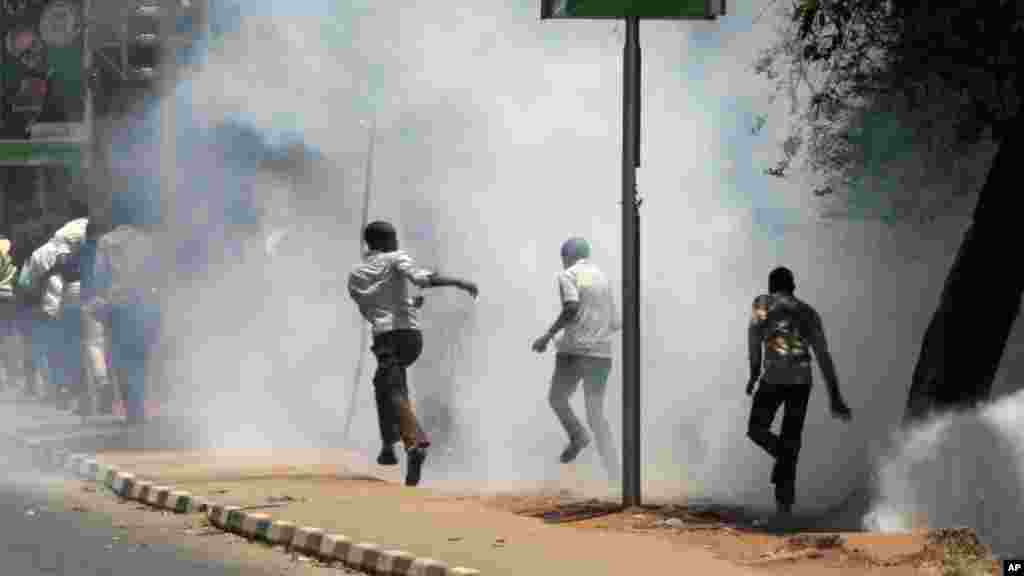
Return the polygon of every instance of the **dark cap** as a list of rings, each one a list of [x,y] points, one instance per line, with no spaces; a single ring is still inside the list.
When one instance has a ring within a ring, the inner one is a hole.
[[[769,290],[771,293],[784,292],[791,292],[795,291],[795,281],[792,271],[785,267],[777,267],[769,274]]]
[[[395,227],[386,221],[375,221],[368,224],[364,230],[363,239],[371,250],[380,251],[392,251],[397,249],[397,235]]]

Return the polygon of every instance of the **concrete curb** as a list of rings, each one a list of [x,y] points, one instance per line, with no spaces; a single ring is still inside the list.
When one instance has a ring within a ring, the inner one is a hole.
[[[44,443],[27,441],[17,436],[11,436],[15,442],[30,452],[37,464],[88,481],[103,485],[123,499],[136,501],[146,505],[180,514],[200,513],[206,515],[211,525],[222,530],[238,534],[251,540],[282,546],[288,550],[340,563],[376,576],[480,576],[480,571],[463,567],[454,567],[435,559],[415,556],[402,550],[385,548],[373,542],[354,542],[345,535],[327,533],[321,528],[297,525],[293,522],[272,519],[268,514],[247,511],[239,507],[210,502],[197,498],[188,492],[139,478],[134,474],[106,464],[91,455],[70,452],[61,448],[49,448]]]

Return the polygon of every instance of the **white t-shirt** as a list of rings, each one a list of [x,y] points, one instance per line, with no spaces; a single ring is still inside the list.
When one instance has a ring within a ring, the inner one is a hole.
[[[579,302],[579,311],[575,320],[564,328],[563,334],[556,343],[556,349],[558,353],[612,358],[612,335],[619,327],[613,293],[610,283],[601,270],[587,260],[582,259],[560,273],[558,279],[561,300],[563,304],[567,302]]]
[[[428,270],[418,267],[410,256],[402,250],[390,252],[368,252],[362,263],[351,272],[348,282],[349,294],[356,303],[365,319],[371,324],[374,335],[401,329],[420,329],[418,311],[410,294],[410,283],[427,288],[432,273]]]

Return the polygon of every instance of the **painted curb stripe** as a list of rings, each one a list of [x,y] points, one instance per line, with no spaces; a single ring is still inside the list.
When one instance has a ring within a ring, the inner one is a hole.
[[[59,466],[66,470],[76,472],[79,464],[82,458],[80,454],[71,454],[65,458],[61,458]]]
[[[324,531],[319,528],[304,526],[296,529],[291,543],[292,547],[300,551],[314,553],[319,553],[321,544],[323,539]]]
[[[350,548],[347,564],[352,567],[357,569],[372,570],[376,568],[382,547],[374,543],[364,542],[353,544]]]
[[[152,486],[146,500],[147,503],[156,507],[163,507],[167,501],[170,492],[170,488],[165,486]]]
[[[168,495],[168,499],[165,505],[166,508],[178,513],[187,514],[193,511],[191,494],[186,491],[171,491]]]
[[[243,535],[252,538],[265,540],[270,526],[270,517],[262,513],[245,513],[242,522],[241,531]]]
[[[215,526],[226,529],[228,525],[228,521],[232,513],[239,511],[239,507],[235,506],[215,505],[212,510],[210,517],[211,521]]]
[[[448,566],[446,563],[430,558],[417,558],[412,564],[409,576],[447,576]]]
[[[322,540],[320,551],[321,556],[330,559],[338,560],[343,562],[347,561],[348,555],[352,544],[350,539],[346,536],[339,534],[326,534]]]
[[[113,476],[112,471],[114,468],[108,465],[103,464],[99,464],[93,481],[108,487],[111,487]]]
[[[65,464],[65,460],[69,455],[67,451],[62,449],[56,449],[51,454],[51,466],[55,468],[63,468]]]
[[[406,552],[398,550],[384,550],[380,556],[376,568],[377,574],[384,576],[405,576],[410,570],[414,557],[410,554]]]
[[[122,472],[118,472],[115,477],[113,485],[113,489],[115,493],[125,498],[129,497],[133,485],[135,481],[135,477],[134,474]]]
[[[295,523],[284,521],[273,521],[268,532],[268,541],[274,544],[279,544],[287,546],[291,543],[295,532]]]
[[[212,508],[213,504],[207,500],[193,495],[190,499],[192,508],[194,511],[205,514]]]
[[[217,524],[217,519],[223,508],[223,505],[217,504],[211,504],[208,509],[207,516],[211,523],[215,525]]]
[[[81,461],[79,475],[84,478],[92,480],[96,477],[98,469],[98,464],[96,460],[92,459],[85,459]]]
[[[238,507],[228,507],[225,512],[224,523],[226,530],[233,532],[241,532],[243,520],[244,520],[244,512]]]
[[[152,487],[152,482],[136,480],[132,485],[129,497],[130,499],[142,502],[146,502],[149,492]]]
[[[382,576],[481,576],[481,571],[463,567],[450,568],[446,563],[430,558],[418,558],[403,550],[383,550],[380,545],[370,542],[352,543],[348,537],[340,534],[325,534],[323,529],[307,526],[297,527],[293,522],[272,520],[267,514],[243,512],[238,506],[225,506],[195,497],[187,491],[176,491],[166,486],[155,486],[153,482],[138,480],[134,474],[123,472],[117,467],[100,463],[93,457],[59,448],[49,449],[39,442],[17,439],[18,443],[31,453],[34,460],[71,473],[75,476],[105,485],[118,495],[179,513],[200,512],[206,514],[214,526],[273,544],[280,544],[299,551],[339,561],[351,568],[363,570]]]

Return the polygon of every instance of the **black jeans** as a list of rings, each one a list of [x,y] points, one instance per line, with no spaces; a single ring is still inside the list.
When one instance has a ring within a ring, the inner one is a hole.
[[[771,479],[775,486],[775,499],[781,505],[791,506],[795,499],[795,485],[797,462],[801,445],[801,438],[812,386],[804,384],[784,384],[761,382],[754,396],[748,428],[748,437],[772,456],[776,460]],[[771,432],[771,426],[779,407],[784,407],[784,412],[780,436]]]
[[[428,446],[429,442],[414,413],[409,398],[406,370],[420,357],[423,346],[422,333],[417,330],[394,330],[374,336],[372,350],[377,360],[378,365],[373,379],[381,437],[384,445],[388,447],[401,440],[407,449],[416,446]]]

